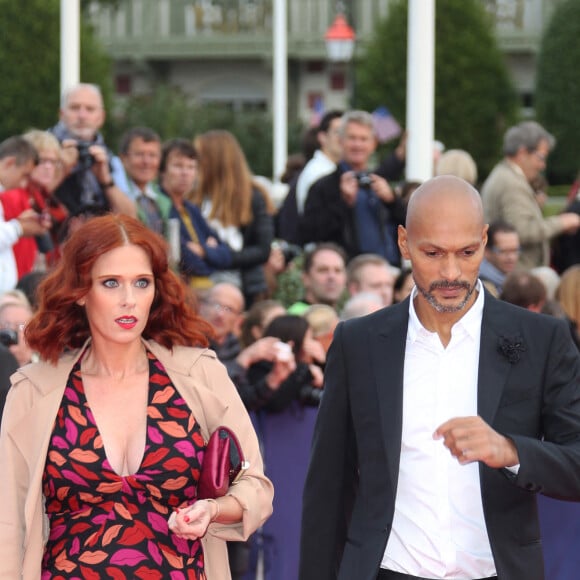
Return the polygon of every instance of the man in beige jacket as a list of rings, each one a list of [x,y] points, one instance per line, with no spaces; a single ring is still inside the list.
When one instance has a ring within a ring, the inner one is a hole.
[[[556,143],[554,137],[535,121],[526,121],[508,129],[504,137],[503,150],[505,158],[496,165],[482,187],[482,192],[485,220],[489,223],[500,220],[510,223],[516,228],[521,244],[521,252],[518,265],[523,268],[528,269],[549,264],[549,241],[560,234],[573,232],[580,228],[580,216],[574,213],[566,213],[544,218],[530,183],[539,173],[545,169],[547,156]]]

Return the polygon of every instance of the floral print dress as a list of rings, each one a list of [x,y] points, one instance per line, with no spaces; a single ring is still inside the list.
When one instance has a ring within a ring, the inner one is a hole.
[[[148,353],[150,376],[147,415],[147,437],[144,455],[138,471],[134,475],[120,476],[114,472],[106,456],[102,440],[84,393],[79,361],[71,372],[50,440],[43,478],[43,490],[50,529],[42,564],[42,580],[89,579],[205,580],[202,542],[180,539],[168,530],[167,519],[173,509],[195,500],[200,469],[205,447],[199,427],[189,408],[172,384],[163,367],[152,354]]]

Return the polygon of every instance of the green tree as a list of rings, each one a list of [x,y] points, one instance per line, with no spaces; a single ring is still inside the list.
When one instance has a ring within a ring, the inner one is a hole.
[[[257,175],[272,176],[272,120],[269,113],[261,111],[247,111],[237,112],[226,106],[216,105],[202,105],[193,103],[178,88],[160,84],[151,95],[129,97],[117,110],[112,127],[110,145],[116,147],[123,132],[127,129],[136,125],[147,126],[157,131],[163,140],[175,137],[191,139],[204,132],[213,129],[226,129],[235,135],[244,151],[251,169]],[[289,152],[299,151],[303,127],[299,122],[289,123],[288,133]]]
[[[10,0],[0,0],[0,76],[3,80],[0,96],[0,139],[22,132],[32,127],[47,128],[57,121],[60,96],[60,0],[25,0],[21,2]],[[102,88],[107,103],[111,93],[111,68],[109,60],[100,46],[88,22],[83,17],[81,25],[81,81],[98,83]]]
[[[578,73],[580,66],[580,44],[578,40],[580,33],[580,0],[566,0],[557,6],[549,24],[545,30],[542,40],[538,59],[536,97],[535,105],[537,118],[557,139],[557,144],[550,158],[548,166],[550,183],[571,183],[580,165],[580,155],[578,151],[578,140],[580,133],[580,84]]]
[[[501,141],[504,131],[516,119],[517,99],[495,38],[491,18],[479,0],[437,0],[435,30],[435,135],[449,148],[461,148],[467,150],[477,162],[481,179],[486,175],[501,155]],[[374,34],[363,59],[356,66],[356,106],[371,111],[380,105],[386,106],[399,121],[404,123],[406,117],[407,41],[408,0],[396,0],[390,4],[387,18],[378,22]]]

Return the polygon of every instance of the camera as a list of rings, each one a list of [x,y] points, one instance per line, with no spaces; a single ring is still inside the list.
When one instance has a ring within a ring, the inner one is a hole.
[[[301,387],[299,391],[298,399],[303,405],[307,406],[311,406],[318,407],[321,401],[323,394],[323,389],[315,387],[309,384],[306,384]]]
[[[274,240],[271,245],[272,249],[280,249],[283,255],[286,265],[294,259],[302,254],[303,251],[301,247],[297,245],[289,243],[284,240]]]
[[[95,159],[89,151],[90,146],[91,148],[92,143],[85,141],[77,141],[76,145],[78,152],[78,165],[80,170],[84,171],[88,170],[94,165]]]
[[[371,173],[367,171],[359,171],[355,173],[355,175],[359,188],[364,189],[370,189],[372,184],[373,179]]]
[[[275,344],[276,352],[276,359],[279,361],[290,361],[293,355],[291,347],[288,343],[282,342],[280,341]]]
[[[0,344],[7,347],[18,344],[18,335],[17,331],[9,328],[0,329]]]

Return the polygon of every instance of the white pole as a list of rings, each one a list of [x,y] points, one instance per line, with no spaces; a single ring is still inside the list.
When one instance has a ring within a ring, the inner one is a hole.
[[[287,0],[274,0],[273,9],[273,99],[272,103],[273,115],[273,179],[275,183],[279,183],[280,177],[284,170],[287,158],[287,77]]]
[[[406,180],[424,181],[433,176],[434,107],[434,74],[435,52],[435,0],[409,0],[408,25],[407,99],[407,115],[406,126],[408,133],[406,168]]]
[[[61,94],[68,88],[80,82],[80,0],[61,0],[60,5],[60,50],[61,74],[60,78],[61,90]]]

